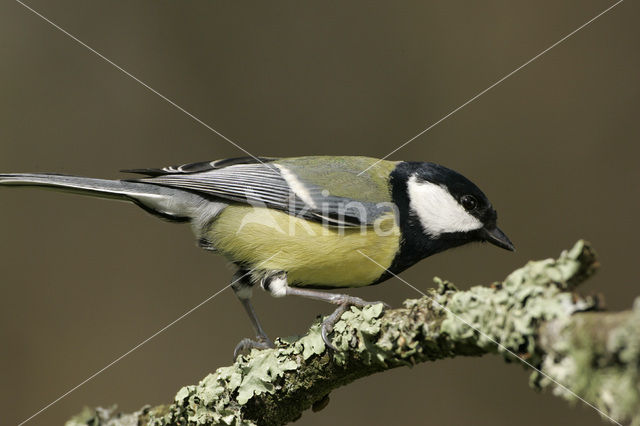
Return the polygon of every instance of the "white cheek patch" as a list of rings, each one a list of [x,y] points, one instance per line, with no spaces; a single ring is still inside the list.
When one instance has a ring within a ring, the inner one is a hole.
[[[431,236],[436,237],[443,233],[458,232],[466,232],[482,228],[483,224],[476,218],[467,212],[448,191],[445,187],[426,181],[418,181],[416,176],[411,176],[408,182],[407,190],[410,202],[410,208],[414,214],[418,217],[425,232]]]

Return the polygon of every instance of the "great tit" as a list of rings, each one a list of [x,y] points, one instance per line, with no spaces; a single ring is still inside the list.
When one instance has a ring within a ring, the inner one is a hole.
[[[131,201],[151,213],[171,221],[190,223],[200,247],[220,253],[238,267],[232,287],[249,316],[256,333],[256,339],[243,339],[235,349],[235,356],[248,349],[273,347],[273,343],[261,327],[250,301],[253,287],[258,285],[276,297],[295,295],[329,302],[339,306],[334,313],[325,319],[322,326],[322,335],[328,347],[332,347],[329,337],[335,323],[349,306],[363,306],[373,303],[348,295],[323,292],[318,290],[366,286],[382,282],[427,257],[447,249],[476,241],[485,241],[511,251],[515,247],[496,224],[497,214],[484,193],[474,184],[459,173],[437,164],[426,162],[388,161],[358,156],[307,156],[291,158],[243,157],[154,169],[123,170],[145,176],[137,179],[108,180],[52,174],[0,174],[0,184],[44,187],[103,197]]]

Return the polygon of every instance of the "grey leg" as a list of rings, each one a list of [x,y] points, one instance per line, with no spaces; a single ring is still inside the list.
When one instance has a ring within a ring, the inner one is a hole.
[[[262,287],[276,297],[281,297],[287,295],[299,296],[316,300],[324,301],[333,304],[338,305],[338,307],[332,314],[325,318],[322,324],[322,337],[326,346],[334,350],[338,350],[330,341],[329,336],[340,317],[350,306],[363,307],[380,303],[384,304],[385,308],[390,308],[387,304],[379,301],[373,302],[369,302],[362,299],[344,294],[329,293],[315,290],[289,287],[286,281],[286,273],[280,272],[264,279],[261,284]]]
[[[233,279],[235,282],[232,287],[236,295],[243,306],[249,317],[256,334],[256,340],[246,338],[240,341],[234,350],[234,360],[242,353],[248,352],[251,348],[263,349],[275,347],[273,343],[269,338],[263,329],[256,315],[250,300],[252,293],[252,288],[253,284],[249,281],[248,277],[242,277],[247,273],[244,271],[237,271]]]

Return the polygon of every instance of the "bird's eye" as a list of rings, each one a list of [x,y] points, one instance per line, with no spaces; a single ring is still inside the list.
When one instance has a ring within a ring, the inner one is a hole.
[[[478,203],[477,199],[472,195],[464,195],[461,199],[461,203],[465,210],[470,211],[474,210],[477,207]]]

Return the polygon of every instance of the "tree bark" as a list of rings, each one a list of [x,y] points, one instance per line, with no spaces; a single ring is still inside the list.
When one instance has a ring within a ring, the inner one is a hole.
[[[215,424],[280,425],[296,420],[309,408],[317,410],[326,405],[330,391],[359,378],[394,368],[456,356],[478,356],[493,353],[532,369],[530,384],[537,389],[549,388],[554,394],[569,400],[584,400],[610,420],[640,424],[640,298],[636,300],[632,310],[614,313],[603,312],[599,297],[582,297],[573,292],[574,288],[593,274],[597,266],[595,255],[588,242],[579,241],[573,248],[562,253],[559,258],[532,262],[510,274],[504,281],[459,292],[452,283],[435,278],[435,288],[427,291],[425,297],[404,301],[404,308],[385,310],[381,304],[347,311],[336,325],[332,339],[339,352],[328,350],[322,341],[319,322],[312,325],[308,333],[302,337],[278,339],[275,349],[256,351],[241,357],[231,366],[220,368],[197,384],[182,387],[171,404],[144,408],[132,414],[117,413],[116,409],[86,409],[69,421],[66,425],[196,425]]]

